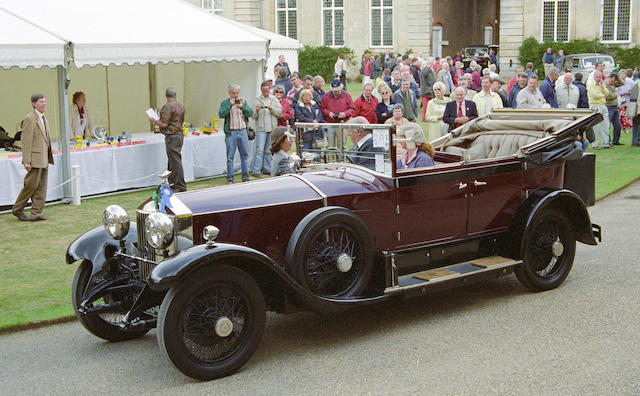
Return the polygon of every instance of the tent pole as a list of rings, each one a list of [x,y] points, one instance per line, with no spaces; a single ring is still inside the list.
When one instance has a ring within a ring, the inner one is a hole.
[[[65,65],[61,66],[57,66],[58,86],[58,90],[60,110],[60,123],[62,159],[60,165],[62,169],[63,181],[66,182],[71,179],[70,143],[71,134],[70,131],[68,95],[68,85],[70,81],[67,68],[70,63],[70,58],[65,55]],[[72,201],[72,186],[70,182],[63,185],[63,201],[67,203]],[[65,47],[65,53],[70,53],[70,47],[68,43]]]

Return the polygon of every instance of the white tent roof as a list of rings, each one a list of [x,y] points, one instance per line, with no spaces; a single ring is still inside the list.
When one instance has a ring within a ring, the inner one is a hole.
[[[64,41],[26,21],[5,11],[0,8],[0,67],[5,68],[17,67],[24,68],[31,66],[38,68],[45,66],[54,67],[63,64],[64,58]]]
[[[5,10],[22,18],[64,40],[72,43],[74,60],[78,67],[99,65],[171,62],[264,60],[266,56],[266,39],[239,27],[222,18],[212,25],[210,15],[180,0],[27,0],[0,0],[0,10]],[[16,31],[0,41],[21,41],[33,42],[36,37],[20,37],[25,32]]]

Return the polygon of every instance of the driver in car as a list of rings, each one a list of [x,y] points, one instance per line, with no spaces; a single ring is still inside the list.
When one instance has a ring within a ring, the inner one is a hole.
[[[348,129],[347,134],[354,145],[346,152],[346,158],[351,162],[358,165],[364,166],[372,170],[375,170],[375,152],[380,151],[373,147],[373,140],[371,130],[360,127]],[[346,124],[369,124],[366,118],[362,116],[351,118]]]

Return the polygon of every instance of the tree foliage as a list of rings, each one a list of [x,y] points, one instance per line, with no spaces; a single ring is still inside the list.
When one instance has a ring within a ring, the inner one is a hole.
[[[540,76],[543,76],[544,72],[542,61],[542,57],[547,48],[551,47],[556,54],[558,50],[562,49],[566,55],[584,53],[601,53],[611,55],[614,59],[615,63],[622,68],[636,68],[640,62],[640,47],[624,48],[612,45],[606,45],[597,40],[574,40],[567,42],[558,42],[550,41],[538,42],[533,36],[525,39],[519,49],[519,61],[523,66],[528,62],[532,62],[538,71]]]
[[[300,74],[303,76],[308,74],[313,76],[318,75],[322,75],[327,82],[333,80],[334,66],[336,61],[340,53],[344,53],[348,63],[352,64],[354,59],[354,53],[352,49],[345,47],[337,48],[333,48],[326,46],[304,46],[298,53],[299,66]]]

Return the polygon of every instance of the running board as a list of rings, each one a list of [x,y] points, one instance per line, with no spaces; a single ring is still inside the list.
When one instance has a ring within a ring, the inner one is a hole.
[[[516,260],[499,256],[490,256],[448,266],[410,274],[398,277],[398,284],[395,286],[387,287],[384,292],[387,295],[392,295],[404,293],[415,292],[419,295],[423,295],[429,293],[460,285],[470,281],[489,279],[504,275],[512,272],[512,267],[522,264],[522,260]]]

